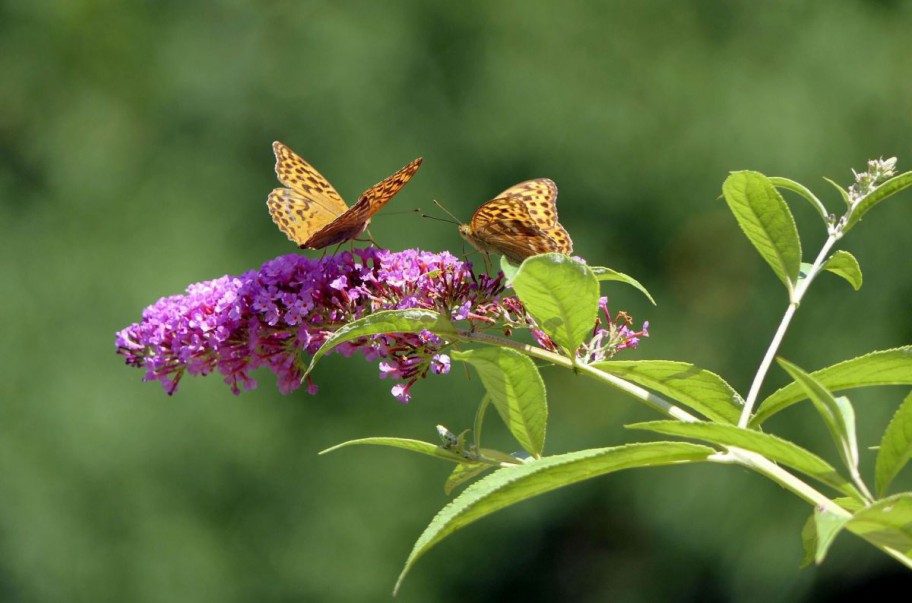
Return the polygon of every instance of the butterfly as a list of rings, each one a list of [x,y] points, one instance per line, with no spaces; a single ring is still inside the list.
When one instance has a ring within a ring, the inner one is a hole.
[[[505,256],[512,262],[519,264],[526,258],[538,254],[555,252],[569,255],[572,251],[572,242],[566,230],[558,222],[556,205],[557,187],[550,179],[541,178],[523,182],[509,188],[477,209],[468,224],[459,225],[459,234],[480,251],[487,253],[494,252]]]
[[[302,249],[319,249],[354,239],[366,230],[372,217],[415,175],[423,159],[419,157],[390,176],[363,192],[355,204],[349,207],[329,182],[313,167],[288,147],[277,141],[272,144],[276,160],[275,171],[279,181],[290,188],[276,188],[268,195],[267,204],[272,219],[282,232]]]

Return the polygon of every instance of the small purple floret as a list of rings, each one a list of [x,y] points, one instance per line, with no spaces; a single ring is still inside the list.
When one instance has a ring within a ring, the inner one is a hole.
[[[451,360],[449,356],[445,354],[435,354],[431,360],[431,365],[432,371],[436,374],[448,374],[450,370]]]

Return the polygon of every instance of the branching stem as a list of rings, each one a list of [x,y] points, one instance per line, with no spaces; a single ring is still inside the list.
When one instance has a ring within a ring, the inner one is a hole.
[[[541,348],[495,336],[466,330],[458,330],[458,340],[509,347],[527,355],[588,376],[629,394],[666,415],[684,422],[693,422],[699,420],[688,412],[662,398],[634,384],[589,366],[574,363],[568,358]],[[847,519],[852,514],[822,493],[762,455],[734,446],[724,446],[722,451],[710,457],[709,462],[720,464],[733,464],[747,468],[773,481],[811,505]],[[884,545],[870,541],[868,542],[908,567],[912,568],[912,561],[902,553]],[[814,265],[818,271],[824,257],[833,244],[825,245]],[[805,287],[800,289],[799,294],[803,294]]]
[[[833,246],[840,237],[840,232],[833,232],[827,239],[821,249],[815,261],[803,279],[799,280],[792,292],[789,304],[759,367],[753,381],[744,405],[738,425],[743,428],[747,428],[762,385],[781,344],[787,330],[810,284],[821,271]]]
[[[531,357],[546,361],[554,365],[569,369],[600,381],[637,399],[654,409],[672,418],[685,422],[692,422],[700,420],[686,411],[661,397],[639,386],[584,364],[575,363],[569,358],[541,348],[500,337],[466,330],[458,330],[459,337],[464,341],[475,341],[493,345],[508,347],[521,352]]]
[[[509,347],[525,354],[580,373],[612,386],[638,399],[661,413],[683,422],[696,422],[698,418],[661,397],[622,379],[586,365],[575,364],[568,358],[541,348],[499,337],[460,329],[458,336],[462,340]],[[770,479],[809,503],[825,508],[833,513],[848,516],[848,512],[808,484],[768,459],[761,455],[738,447],[726,446],[724,451],[710,458],[711,462],[723,464],[737,464],[752,470]]]

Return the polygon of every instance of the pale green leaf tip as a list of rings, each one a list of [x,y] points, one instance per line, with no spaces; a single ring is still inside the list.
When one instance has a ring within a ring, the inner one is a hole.
[[[343,442],[330,447],[325,449],[318,452],[318,457],[326,454],[337,450],[347,445],[348,444]]]

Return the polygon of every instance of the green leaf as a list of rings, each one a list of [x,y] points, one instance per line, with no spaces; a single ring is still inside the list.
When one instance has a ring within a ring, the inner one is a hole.
[[[849,516],[834,513],[817,506],[802,530],[802,537],[805,553],[801,566],[806,566],[813,562],[819,564],[823,562],[827,552],[835,538],[849,520]]]
[[[789,373],[792,378],[804,388],[806,393],[814,404],[834,439],[843,462],[853,475],[857,475],[858,469],[858,448],[855,430],[854,411],[845,397],[835,398],[820,382],[797,366],[781,358],[777,358],[777,362]]]
[[[712,448],[683,442],[652,442],[615,447],[587,450],[547,457],[513,468],[501,469],[473,484],[439,512],[416,542],[397,581],[394,593],[398,591],[405,577],[418,559],[440,541],[460,529],[498,510],[541,494],[582,481],[624,469],[704,461],[715,452]]]
[[[346,447],[354,445],[371,445],[391,447],[415,452],[429,456],[459,463],[466,462],[463,457],[434,444],[422,441],[410,439],[389,437],[371,437],[347,441],[336,445],[324,450],[319,453],[321,455]]]
[[[490,464],[502,464],[515,465],[524,462],[520,458],[495,449],[485,448],[480,448],[477,453],[477,457],[480,462],[484,462]]]
[[[865,214],[878,204],[889,197],[911,186],[912,186],[912,172],[905,172],[886,181],[881,184],[858,202],[847,223],[842,231],[847,232],[862,219]]]
[[[878,496],[882,497],[890,484],[896,476],[912,458],[912,394],[909,394],[902,403],[892,418],[883,435],[876,461],[875,482]]]
[[[469,350],[453,352],[453,359],[469,363],[475,367],[486,390],[499,414],[513,436],[528,453],[536,457],[541,455],[544,444],[548,410],[544,383],[533,361],[528,357],[514,349],[499,347],[487,347]]]
[[[444,486],[444,493],[448,496],[459,486],[475,477],[481,473],[493,467],[489,464],[475,463],[458,464],[451,473]]]
[[[831,272],[845,279],[856,291],[860,289],[862,285],[862,275],[860,266],[855,257],[847,251],[839,250],[834,253],[823,265],[823,269]]]
[[[840,194],[847,206],[851,205],[850,204],[850,199],[847,190],[836,182],[828,178],[824,177],[823,180],[832,185]]]
[[[846,448],[846,457],[852,461],[852,464],[846,466],[854,473],[853,477],[860,479],[860,475],[858,472],[859,452],[859,448],[857,440],[857,434],[855,412],[850,400],[847,396],[831,396],[832,400],[835,404],[834,410],[838,411],[838,418],[840,429],[845,431],[845,438],[844,445]]]
[[[818,370],[810,375],[823,386],[832,391],[871,386],[886,385],[912,385],[912,346],[877,351]],[[805,391],[798,383],[792,383],[773,393],[760,404],[758,411],[751,421],[751,426],[758,426],[770,417],[791,405],[808,397]]]
[[[654,299],[645,287],[635,279],[623,273],[618,272],[606,267],[597,266],[589,268],[599,281],[616,281],[631,285],[645,295],[654,306],[657,305]]]
[[[513,279],[512,286],[527,310],[546,333],[572,357],[582,343],[593,331],[598,310],[599,294],[598,282],[592,272],[585,264],[561,254],[550,253],[534,256],[526,259]]]
[[[627,428],[648,430],[668,435],[674,435],[702,440],[723,446],[736,446],[761,455],[771,460],[812,477],[823,483],[828,485],[851,497],[861,500],[863,496],[851,482],[838,473],[834,467],[813,453],[791,442],[763,432],[739,428],[735,426],[715,423],[698,422],[688,423],[668,420],[626,425]]]
[[[720,376],[689,363],[663,360],[623,361],[612,360],[591,364],[594,368],[628,380],[660,393],[694,410],[715,421],[734,424],[739,420],[743,400]]]
[[[789,179],[781,177],[768,177],[770,183],[777,188],[789,190],[798,194],[807,200],[815,209],[823,219],[825,224],[829,225],[829,213],[821,201],[806,187],[799,183]]]
[[[815,561],[817,545],[817,536],[816,525],[813,512],[808,518],[804,524],[801,531],[801,537],[804,554],[798,567],[805,568]]]
[[[748,171],[741,171],[730,174],[723,184],[723,195],[744,233],[780,279],[791,292],[798,277],[801,258],[801,246],[794,219],[787,205],[770,180],[760,173]]]
[[[835,503],[848,511],[853,513],[865,507],[867,501],[861,501],[856,498],[850,497],[839,497],[831,500]]]
[[[445,336],[456,332],[452,324],[448,319],[437,312],[418,309],[400,309],[379,311],[345,325],[334,332],[314,354],[306,371],[304,377],[310,374],[318,360],[335,347],[343,343],[363,337],[379,334],[390,333],[419,333],[426,330]]]
[[[875,544],[892,548],[907,557],[912,556],[912,493],[906,492],[880,500],[856,513],[846,524],[846,528],[858,535]]]
[[[483,427],[485,415],[490,403],[490,395],[486,394],[483,398],[477,409],[473,425],[474,427],[474,440],[476,447],[481,447]]]
[[[508,286],[512,286],[512,281],[519,269],[519,266],[511,263],[506,256],[500,256],[500,268],[505,277],[505,280]]]

